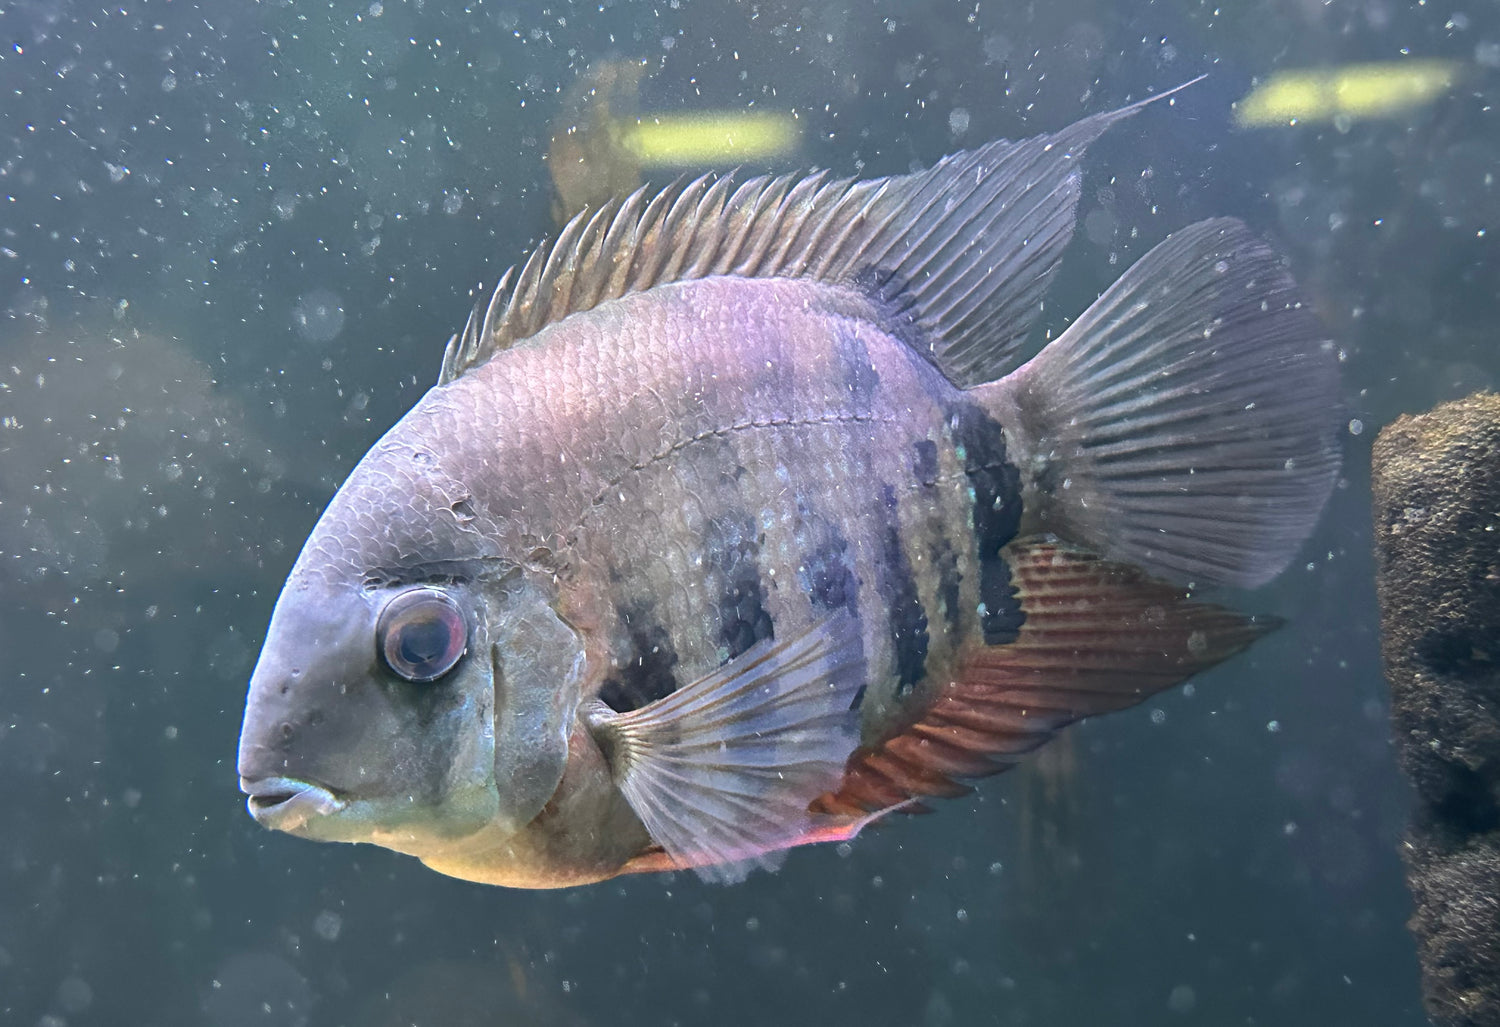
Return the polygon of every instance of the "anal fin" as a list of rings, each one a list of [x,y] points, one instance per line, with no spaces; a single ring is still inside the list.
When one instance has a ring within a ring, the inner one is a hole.
[[[1129,707],[1231,656],[1277,626],[1276,620],[1250,617],[1215,605],[1191,601],[1185,590],[1149,577],[1142,570],[1052,543],[1015,543],[1005,551],[1025,620],[1014,643],[976,648],[966,656],[958,673],[920,717],[880,743],[856,751],[838,789],[823,795],[813,807],[820,813],[847,816],[923,796],[947,797],[967,791],[962,782],[1004,770],[1069,724],[1083,718]]]
[[[806,830],[787,843],[786,848],[844,842],[854,839],[866,828],[894,812],[921,813],[929,811],[914,799],[870,811],[836,815],[811,814]],[[638,874],[671,871],[686,868],[656,845],[630,860],[621,870],[621,874]],[[734,880],[733,872],[756,863],[750,863],[732,863],[719,867],[726,873],[718,880]],[[785,854],[783,850],[770,855],[779,856]]]
[[[818,829],[808,805],[827,789],[835,787],[858,740],[857,696],[864,681],[863,648],[856,619],[842,609],[798,638],[764,640],[713,673],[639,709],[618,715],[600,703],[589,711],[589,723],[606,754],[621,792],[663,854],[649,869],[690,868],[707,880],[726,882],[743,878],[751,866],[765,863]]]

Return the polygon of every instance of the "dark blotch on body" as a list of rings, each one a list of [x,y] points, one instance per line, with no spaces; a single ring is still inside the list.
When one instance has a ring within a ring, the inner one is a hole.
[[[923,487],[931,487],[936,483],[939,471],[937,444],[930,440],[921,440],[914,443],[913,475]]]
[[[937,594],[943,608],[943,618],[949,633],[956,635],[961,631],[963,624],[962,612],[960,608],[962,575],[959,570],[957,557],[948,538],[942,535],[929,547],[929,560],[938,573]]]
[[[967,404],[954,409],[949,419],[954,443],[962,451],[965,473],[974,492],[973,518],[980,575],[981,627],[986,645],[1013,643],[1025,618],[1012,588],[1010,569],[999,551],[1016,536],[1021,521],[1020,478],[1017,468],[1008,461],[1003,427],[977,405]]]
[[[842,352],[842,371],[843,383],[854,403],[855,413],[862,415],[869,413],[875,393],[880,383],[880,375],[873,365],[868,348],[860,337],[854,323],[847,323],[845,327]]]
[[[877,589],[889,612],[890,631],[897,678],[897,696],[908,694],[924,676],[929,647],[928,620],[921,602],[912,568],[902,545],[895,490],[891,485],[883,485],[881,493],[884,518],[880,559],[877,564]]]
[[[933,537],[927,552],[929,563],[938,575],[937,594],[943,608],[942,612],[947,631],[952,634],[960,632],[963,622],[960,606],[960,586],[962,577],[958,567],[957,557],[940,518],[934,518],[930,529]],[[913,444],[914,455],[912,466],[914,478],[925,490],[936,486],[940,472],[937,444],[930,440],[919,440]]]
[[[678,657],[665,628],[655,621],[650,606],[638,606],[621,615],[630,643],[619,670],[603,682],[598,696],[616,712],[628,712],[670,695],[680,686],[675,673]]]
[[[847,555],[849,541],[834,528],[830,539],[807,555],[803,561],[802,583],[811,603],[816,609],[830,611],[846,607],[857,613],[857,583]]]
[[[711,520],[706,539],[706,564],[718,572],[725,585],[717,604],[720,618],[719,644],[728,651],[728,658],[733,659],[748,650],[757,642],[774,636],[773,621],[765,606],[766,595],[758,562],[759,548],[753,523],[747,516]]]

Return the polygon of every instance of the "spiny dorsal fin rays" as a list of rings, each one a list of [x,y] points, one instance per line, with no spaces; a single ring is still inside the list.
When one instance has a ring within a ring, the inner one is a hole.
[[[1080,189],[1077,158],[1109,126],[1184,85],[1123,108],[1090,116],[1057,132],[1015,142],[1002,140],[944,158],[928,171],[873,180],[829,179],[827,175],[756,177],[735,186],[733,175],[679,180],[648,199],[643,188],[623,200],[574,216],[551,246],[536,249],[513,280],[508,271],[480,319],[475,315],[446,348],[439,384],[448,382],[551,323],[628,293],[711,276],[792,277],[868,289],[891,306],[891,314],[912,325],[926,355],[958,385],[969,386],[1003,376],[1020,364],[1019,348],[1038,312],[1041,293],[1073,230]]]
[[[503,315],[505,305],[503,301],[507,295],[507,291],[514,268],[506,270],[497,286],[486,309],[480,335],[473,341],[476,348],[481,339],[491,338],[497,329],[499,320]]]

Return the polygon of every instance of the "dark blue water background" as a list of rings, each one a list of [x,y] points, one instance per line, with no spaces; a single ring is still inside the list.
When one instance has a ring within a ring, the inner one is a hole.
[[[1500,23],[1493,6],[1290,0],[1261,3],[875,0],[841,5],[782,0],[567,3],[78,3],[0,3],[0,814],[0,1022],[19,1025],[478,1024],[1422,1024],[1398,849],[1408,796],[1392,761],[1376,642],[1368,521],[1368,442],[1396,414],[1496,383],[1500,140],[1494,110]],[[485,284],[552,228],[546,148],[560,93],[590,63],[611,56],[650,61],[644,101],[658,110],[755,106],[797,113],[805,141],[793,162],[871,174],[906,171],[963,145],[1045,130],[1203,72],[1211,79],[1114,131],[1090,152],[1080,232],[1046,313],[1056,328],[1166,232],[1211,213],[1240,215],[1283,248],[1347,355],[1348,468],[1319,532],[1280,583],[1234,602],[1291,619],[1252,653],[1139,709],[1081,726],[1048,776],[1023,770],[850,846],[794,852],[781,872],[722,889],[683,876],[634,879],[563,893],[518,893],[448,880],[381,849],[318,845],[260,831],[245,815],[232,769],[244,686],[280,583],[318,512],[361,452],[435,380],[441,347]],[[1270,70],[1412,55],[1462,60],[1469,75],[1451,95],[1402,118],[1236,130],[1228,105]]]

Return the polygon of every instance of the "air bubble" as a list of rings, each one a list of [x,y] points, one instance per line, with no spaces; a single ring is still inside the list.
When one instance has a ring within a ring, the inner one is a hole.
[[[317,914],[313,923],[313,930],[321,939],[331,942],[338,940],[342,927],[342,917],[334,911],[324,910]]]
[[[1202,631],[1194,631],[1189,634],[1187,641],[1187,646],[1190,653],[1197,657],[1201,657],[1208,651],[1208,640],[1206,634]]]
[[[320,288],[312,290],[300,296],[292,312],[293,324],[299,334],[307,341],[319,343],[329,342],[340,334],[344,326],[345,316],[341,297],[330,290]]]
[[[84,1012],[93,1004],[93,988],[82,978],[72,976],[63,980],[58,987],[56,997],[58,1005],[68,1014],[76,1014]]]
[[[1182,984],[1173,988],[1168,996],[1167,1005],[1169,1010],[1175,1013],[1182,1014],[1192,1013],[1196,1006],[1196,992],[1190,985]]]

